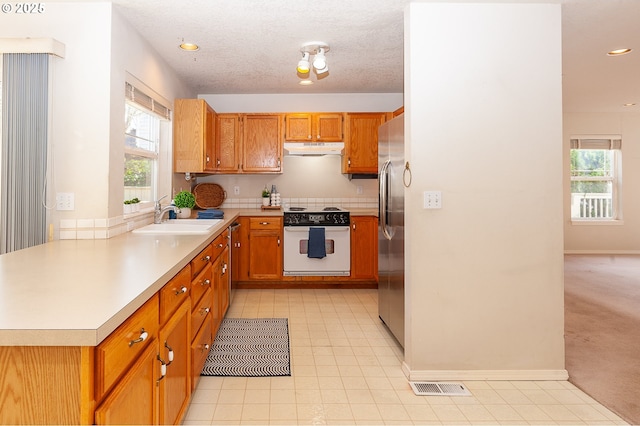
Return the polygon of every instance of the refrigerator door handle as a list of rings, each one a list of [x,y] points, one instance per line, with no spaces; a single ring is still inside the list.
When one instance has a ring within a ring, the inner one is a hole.
[[[379,185],[380,207],[380,217],[381,229],[384,236],[387,240],[391,240],[392,237],[389,231],[387,222],[388,202],[388,168],[390,164],[390,160],[386,160],[381,168],[380,172]]]

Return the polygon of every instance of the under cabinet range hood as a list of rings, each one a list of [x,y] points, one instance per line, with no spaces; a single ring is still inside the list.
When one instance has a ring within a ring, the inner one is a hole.
[[[344,148],[344,142],[331,142],[327,143],[323,142],[285,142],[284,147],[285,155],[294,156],[312,156],[335,155],[342,155]]]

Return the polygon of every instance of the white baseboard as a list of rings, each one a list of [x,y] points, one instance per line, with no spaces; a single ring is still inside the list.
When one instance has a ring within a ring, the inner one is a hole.
[[[568,373],[565,369],[559,370],[417,370],[411,371],[405,363],[402,363],[402,370],[409,381],[472,381],[476,380],[491,381],[522,380],[531,381],[564,380],[568,380]]]
[[[640,250],[565,250],[563,254],[584,255],[640,255]]]

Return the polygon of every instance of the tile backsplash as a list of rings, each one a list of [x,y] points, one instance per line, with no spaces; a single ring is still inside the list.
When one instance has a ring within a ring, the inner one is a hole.
[[[97,239],[107,239],[122,234],[151,223],[153,219],[153,207],[138,212],[109,218],[87,219],[66,219],[60,220],[59,229],[59,239],[64,240]],[[359,198],[281,198],[283,207],[291,206],[308,207],[308,208],[329,206],[340,207],[345,209],[354,208],[378,208],[378,198],[359,197]],[[227,198],[220,208],[235,209],[260,209],[262,202],[262,197],[253,198]]]

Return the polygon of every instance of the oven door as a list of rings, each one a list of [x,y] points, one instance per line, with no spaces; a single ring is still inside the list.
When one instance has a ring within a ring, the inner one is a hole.
[[[307,253],[310,226],[284,226],[284,276],[350,276],[350,226],[325,226],[325,235],[326,257],[320,259],[316,258],[308,258]]]

